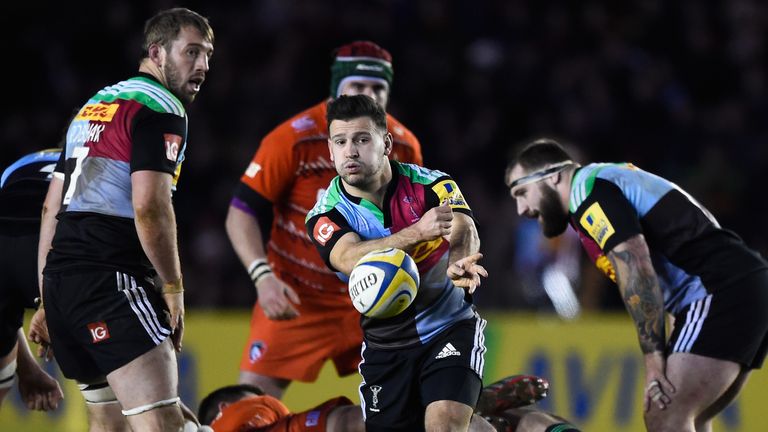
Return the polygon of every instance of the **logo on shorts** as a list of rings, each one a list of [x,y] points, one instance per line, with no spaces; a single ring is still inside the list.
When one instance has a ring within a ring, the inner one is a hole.
[[[380,410],[377,405],[379,401],[378,396],[379,393],[382,389],[382,387],[378,385],[369,386],[372,393],[372,406],[368,408],[370,411],[375,412],[379,412]]]
[[[249,358],[251,363],[255,363],[255,362],[259,361],[264,354],[266,350],[266,344],[261,341],[254,341],[251,345],[249,352]]]
[[[441,351],[435,358],[436,359],[442,359],[451,356],[459,356],[461,355],[459,351],[449,342],[443,347]]]
[[[105,322],[97,322],[93,323],[89,323],[87,326],[89,330],[92,337],[92,343],[98,343],[110,338],[109,330]]]

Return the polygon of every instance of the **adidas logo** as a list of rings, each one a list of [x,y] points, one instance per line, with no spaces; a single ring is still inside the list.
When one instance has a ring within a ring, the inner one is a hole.
[[[441,351],[435,358],[436,359],[442,359],[451,356],[459,356],[462,354],[449,342],[443,347]]]

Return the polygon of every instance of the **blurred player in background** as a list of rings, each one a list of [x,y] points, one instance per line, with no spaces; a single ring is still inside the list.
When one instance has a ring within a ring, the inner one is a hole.
[[[256,289],[257,301],[253,308],[249,337],[242,354],[239,382],[257,385],[267,393],[279,399],[292,380],[314,382],[326,360],[332,359],[340,377],[354,373],[360,360],[361,333],[358,325],[359,315],[352,305],[345,285],[325,266],[304,230],[304,218],[335,174],[334,165],[328,160],[326,111],[327,99],[285,121],[263,139],[234,194],[226,220],[226,230],[236,253],[247,270]],[[365,94],[386,110],[393,78],[391,54],[372,42],[359,41],[342,46],[335,51],[331,72],[331,96]],[[393,137],[392,157],[405,162],[422,164],[421,148],[413,133],[388,114],[389,130]]]
[[[188,120],[184,107],[194,100],[207,74],[215,36],[206,18],[188,9],[177,8],[160,11],[146,22],[138,75],[100,90],[84,104],[69,125],[64,148],[46,197],[40,233],[39,268],[43,268],[42,306],[32,319],[39,323],[46,321],[55,356],[65,377],[77,380],[88,405],[92,431],[101,428],[91,408],[118,401],[133,430],[177,431],[184,424],[177,391],[178,373],[174,349],[180,350],[183,336],[184,301],[172,198],[186,148]],[[45,335],[32,331],[31,336],[38,341],[45,341]]]
[[[646,386],[644,397],[646,427],[650,431],[711,431],[711,419],[736,398],[752,370],[762,366],[768,345],[768,264],[734,233],[721,228],[713,216],[687,193],[671,182],[626,163],[615,164],[597,163],[579,166],[555,140],[541,139],[528,144],[507,167],[506,182],[521,214],[538,220],[545,235],[550,237],[560,235],[570,224],[576,230],[588,255],[604,273],[616,282],[629,312],[635,323],[645,364]],[[667,341],[665,330],[665,311],[674,316],[674,327]]]
[[[48,149],[24,156],[6,169],[0,178],[0,265],[0,405],[11,389],[16,375],[21,396],[28,408],[45,411],[57,408],[63,395],[58,383],[40,367],[29,348],[22,327],[25,308],[34,309],[37,305],[35,301],[39,294],[37,272],[37,252],[42,204],[56,163],[61,153],[59,149]]]

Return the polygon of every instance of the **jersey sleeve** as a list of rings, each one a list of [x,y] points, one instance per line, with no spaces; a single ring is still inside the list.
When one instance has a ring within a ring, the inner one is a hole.
[[[53,171],[52,175],[56,178],[63,180],[65,177],[65,156],[66,152],[63,148],[60,153]]]
[[[456,182],[450,176],[442,176],[428,186],[431,191],[426,193],[426,208],[436,207],[447,202],[453,210],[473,217],[472,211],[465,199]]]
[[[348,232],[353,232],[353,230],[345,218],[335,208],[327,212],[316,215],[309,219],[306,224],[307,231],[319,254],[330,269],[337,271],[330,262],[330,254],[338,240]]]
[[[271,202],[276,202],[292,185],[295,177],[296,167],[296,159],[293,152],[294,136],[289,124],[284,123],[267,135],[262,141],[241,179],[243,184]],[[243,200],[248,198],[237,196]]]
[[[606,253],[610,251],[617,245],[638,234],[643,233],[637,212],[619,188],[611,182],[597,178],[590,194],[572,216],[574,223],[586,236],[594,240],[601,249]]]
[[[179,156],[186,141],[186,119],[175,114],[154,112],[144,108],[149,111],[146,115],[138,116],[133,126],[130,168],[132,172],[145,170],[165,172],[174,175],[176,169]]]

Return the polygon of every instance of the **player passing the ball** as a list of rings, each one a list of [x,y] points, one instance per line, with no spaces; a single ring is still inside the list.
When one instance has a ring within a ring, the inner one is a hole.
[[[368,252],[389,247],[403,249],[411,255],[417,264],[421,278],[418,294],[413,303],[400,314],[387,319],[361,318],[364,339],[360,369],[363,379],[360,389],[362,407],[367,430],[467,430],[481,387],[485,351],[483,331],[486,323],[475,311],[468,299],[487,273],[480,264],[479,241],[471,211],[455,181],[445,173],[389,160],[393,138],[387,131],[386,115],[382,108],[366,96],[343,96],[328,104],[329,153],[338,173],[307,217],[307,230],[327,265],[346,279],[356,262]],[[494,430],[483,419],[476,417],[471,430]]]
[[[561,234],[569,224],[576,230],[589,256],[618,286],[628,311],[635,322],[645,363],[646,384],[644,397],[646,426],[649,431],[711,431],[711,419],[735,399],[752,370],[762,366],[768,345],[768,264],[735,234],[722,228],[711,214],[688,194],[673,183],[625,163],[614,164],[598,163],[580,166],[554,140],[542,139],[528,144],[507,167],[506,183],[521,215],[538,219],[546,236],[552,237]],[[674,326],[667,340],[665,329],[665,311],[674,315]]]

